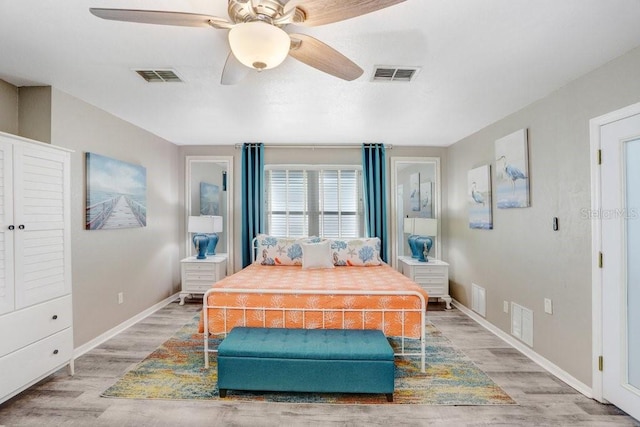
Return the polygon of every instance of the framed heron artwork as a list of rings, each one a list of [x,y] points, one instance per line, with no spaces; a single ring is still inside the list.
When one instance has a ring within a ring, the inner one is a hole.
[[[469,218],[469,227],[473,229],[493,229],[492,216],[491,182],[490,171],[490,165],[484,165],[473,169],[468,172],[468,196]]]
[[[200,215],[213,216],[218,216],[220,209],[220,186],[213,184],[204,182],[200,182]]]
[[[86,215],[85,228],[89,230],[145,227],[147,222],[146,193],[146,171],[144,167],[94,153],[86,153]]]
[[[416,212],[420,211],[420,173],[415,173],[410,175],[410,193],[409,198],[412,211]]]
[[[496,189],[497,207],[504,209],[529,207],[530,203],[527,130],[521,129],[495,141],[496,177]]]
[[[420,217],[430,218],[434,218],[433,211],[433,182],[421,182],[419,186],[420,188]]]

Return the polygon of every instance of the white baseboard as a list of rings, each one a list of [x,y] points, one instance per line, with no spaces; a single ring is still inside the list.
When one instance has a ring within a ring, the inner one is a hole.
[[[136,323],[176,300],[179,296],[179,293],[177,293],[156,304],[135,316],[100,335],[92,340],[74,349],[74,359],[79,357],[130,327]]]
[[[583,383],[550,361],[537,353],[521,342],[489,322],[477,314],[454,299],[452,303],[456,308],[501,339],[519,351],[546,370],[579,392],[589,398],[593,398],[593,393],[592,388]]]

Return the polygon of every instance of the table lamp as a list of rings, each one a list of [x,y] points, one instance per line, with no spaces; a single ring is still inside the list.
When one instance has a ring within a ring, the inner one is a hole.
[[[208,234],[209,242],[207,248],[206,254],[207,256],[216,254],[215,249],[217,245],[219,238],[218,233],[223,231],[223,218],[220,216],[210,216],[214,221],[214,232]]]
[[[212,216],[189,216],[188,221],[188,233],[194,233],[193,241],[196,251],[198,252],[197,259],[206,259],[206,253],[209,242],[209,238],[207,233],[214,233],[215,221]]]
[[[438,220],[433,218],[414,218],[413,227],[413,233],[418,236],[415,241],[416,250],[419,252],[418,261],[425,262],[429,262],[427,257],[433,245],[433,237],[437,236]]]
[[[408,218],[407,216],[404,220],[403,230],[405,234],[409,234],[408,239],[408,244],[411,251],[411,257],[416,259],[419,258],[419,252],[415,245],[415,241],[419,236],[415,235],[414,230],[415,218]]]

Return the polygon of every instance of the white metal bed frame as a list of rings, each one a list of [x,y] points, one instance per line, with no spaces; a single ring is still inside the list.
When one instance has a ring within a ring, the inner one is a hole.
[[[426,301],[423,295],[417,291],[368,291],[346,290],[315,290],[251,289],[225,288],[212,288],[205,293],[203,298],[204,348],[205,368],[209,368],[209,353],[218,351],[215,349],[209,349],[209,334],[226,336],[228,328],[226,323],[227,311],[243,311],[243,324],[233,326],[247,326],[247,312],[262,311],[262,316],[263,327],[267,327],[266,322],[266,312],[282,312],[282,327],[286,329],[286,313],[290,311],[302,312],[302,327],[306,329],[305,317],[307,313],[322,313],[323,325],[327,313],[339,313],[342,318],[342,327],[345,328],[345,313],[361,312],[361,329],[365,329],[366,313],[382,313],[382,323],[385,324],[385,318],[389,318],[388,314],[400,313],[402,322],[402,331],[400,352],[395,353],[395,356],[421,356],[421,371],[425,372]],[[304,295],[308,294],[319,295],[344,295],[415,296],[420,299],[420,307],[412,309],[408,308],[362,308],[358,309],[346,308],[319,308],[293,307],[289,308],[281,307],[260,307],[243,306],[245,307],[208,305],[208,297],[216,293],[223,294],[235,293],[244,294],[279,294]],[[421,317],[420,340],[420,353],[407,352],[405,348],[404,324],[405,314],[412,312],[419,312]],[[209,309],[218,309],[223,311],[224,325],[223,331],[209,331],[208,319],[209,315]]]
[[[421,372],[425,373],[426,331],[426,300],[420,292],[408,290],[404,291],[398,290],[381,291],[355,290],[322,290],[306,289],[302,290],[266,289],[218,288],[214,287],[206,292],[203,297],[203,318],[204,358],[205,368],[209,369],[209,354],[218,350],[209,348],[209,334],[226,336],[228,328],[227,321],[227,311],[243,311],[243,324],[234,326],[247,326],[247,312],[262,311],[263,327],[267,327],[266,322],[266,312],[282,312],[282,327],[286,329],[286,313],[290,311],[302,312],[302,327],[306,329],[306,313],[322,313],[323,325],[327,313],[339,313],[342,318],[342,327],[345,328],[345,313],[361,312],[361,329],[365,329],[366,313],[382,313],[382,325],[389,314],[400,313],[402,331],[400,352],[395,353],[395,356],[421,356]],[[389,296],[417,296],[421,302],[419,308],[332,308],[285,307],[221,306],[208,304],[208,296],[216,294],[228,294],[232,293],[245,294],[326,295],[350,295],[359,296],[366,295]],[[419,312],[421,321],[420,336],[420,352],[407,352],[405,348],[405,313]],[[209,315],[209,309],[223,310],[224,331],[209,331],[208,319]],[[257,247],[254,237],[252,254],[254,261]]]

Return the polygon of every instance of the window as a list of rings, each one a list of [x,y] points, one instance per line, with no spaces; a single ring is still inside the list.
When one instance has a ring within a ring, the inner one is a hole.
[[[355,166],[343,167],[328,167],[294,166],[290,167],[275,166],[265,168],[266,220],[267,233],[278,236],[300,236],[315,235],[325,237],[356,237],[364,235],[364,226],[362,202],[362,176],[361,169]]]

